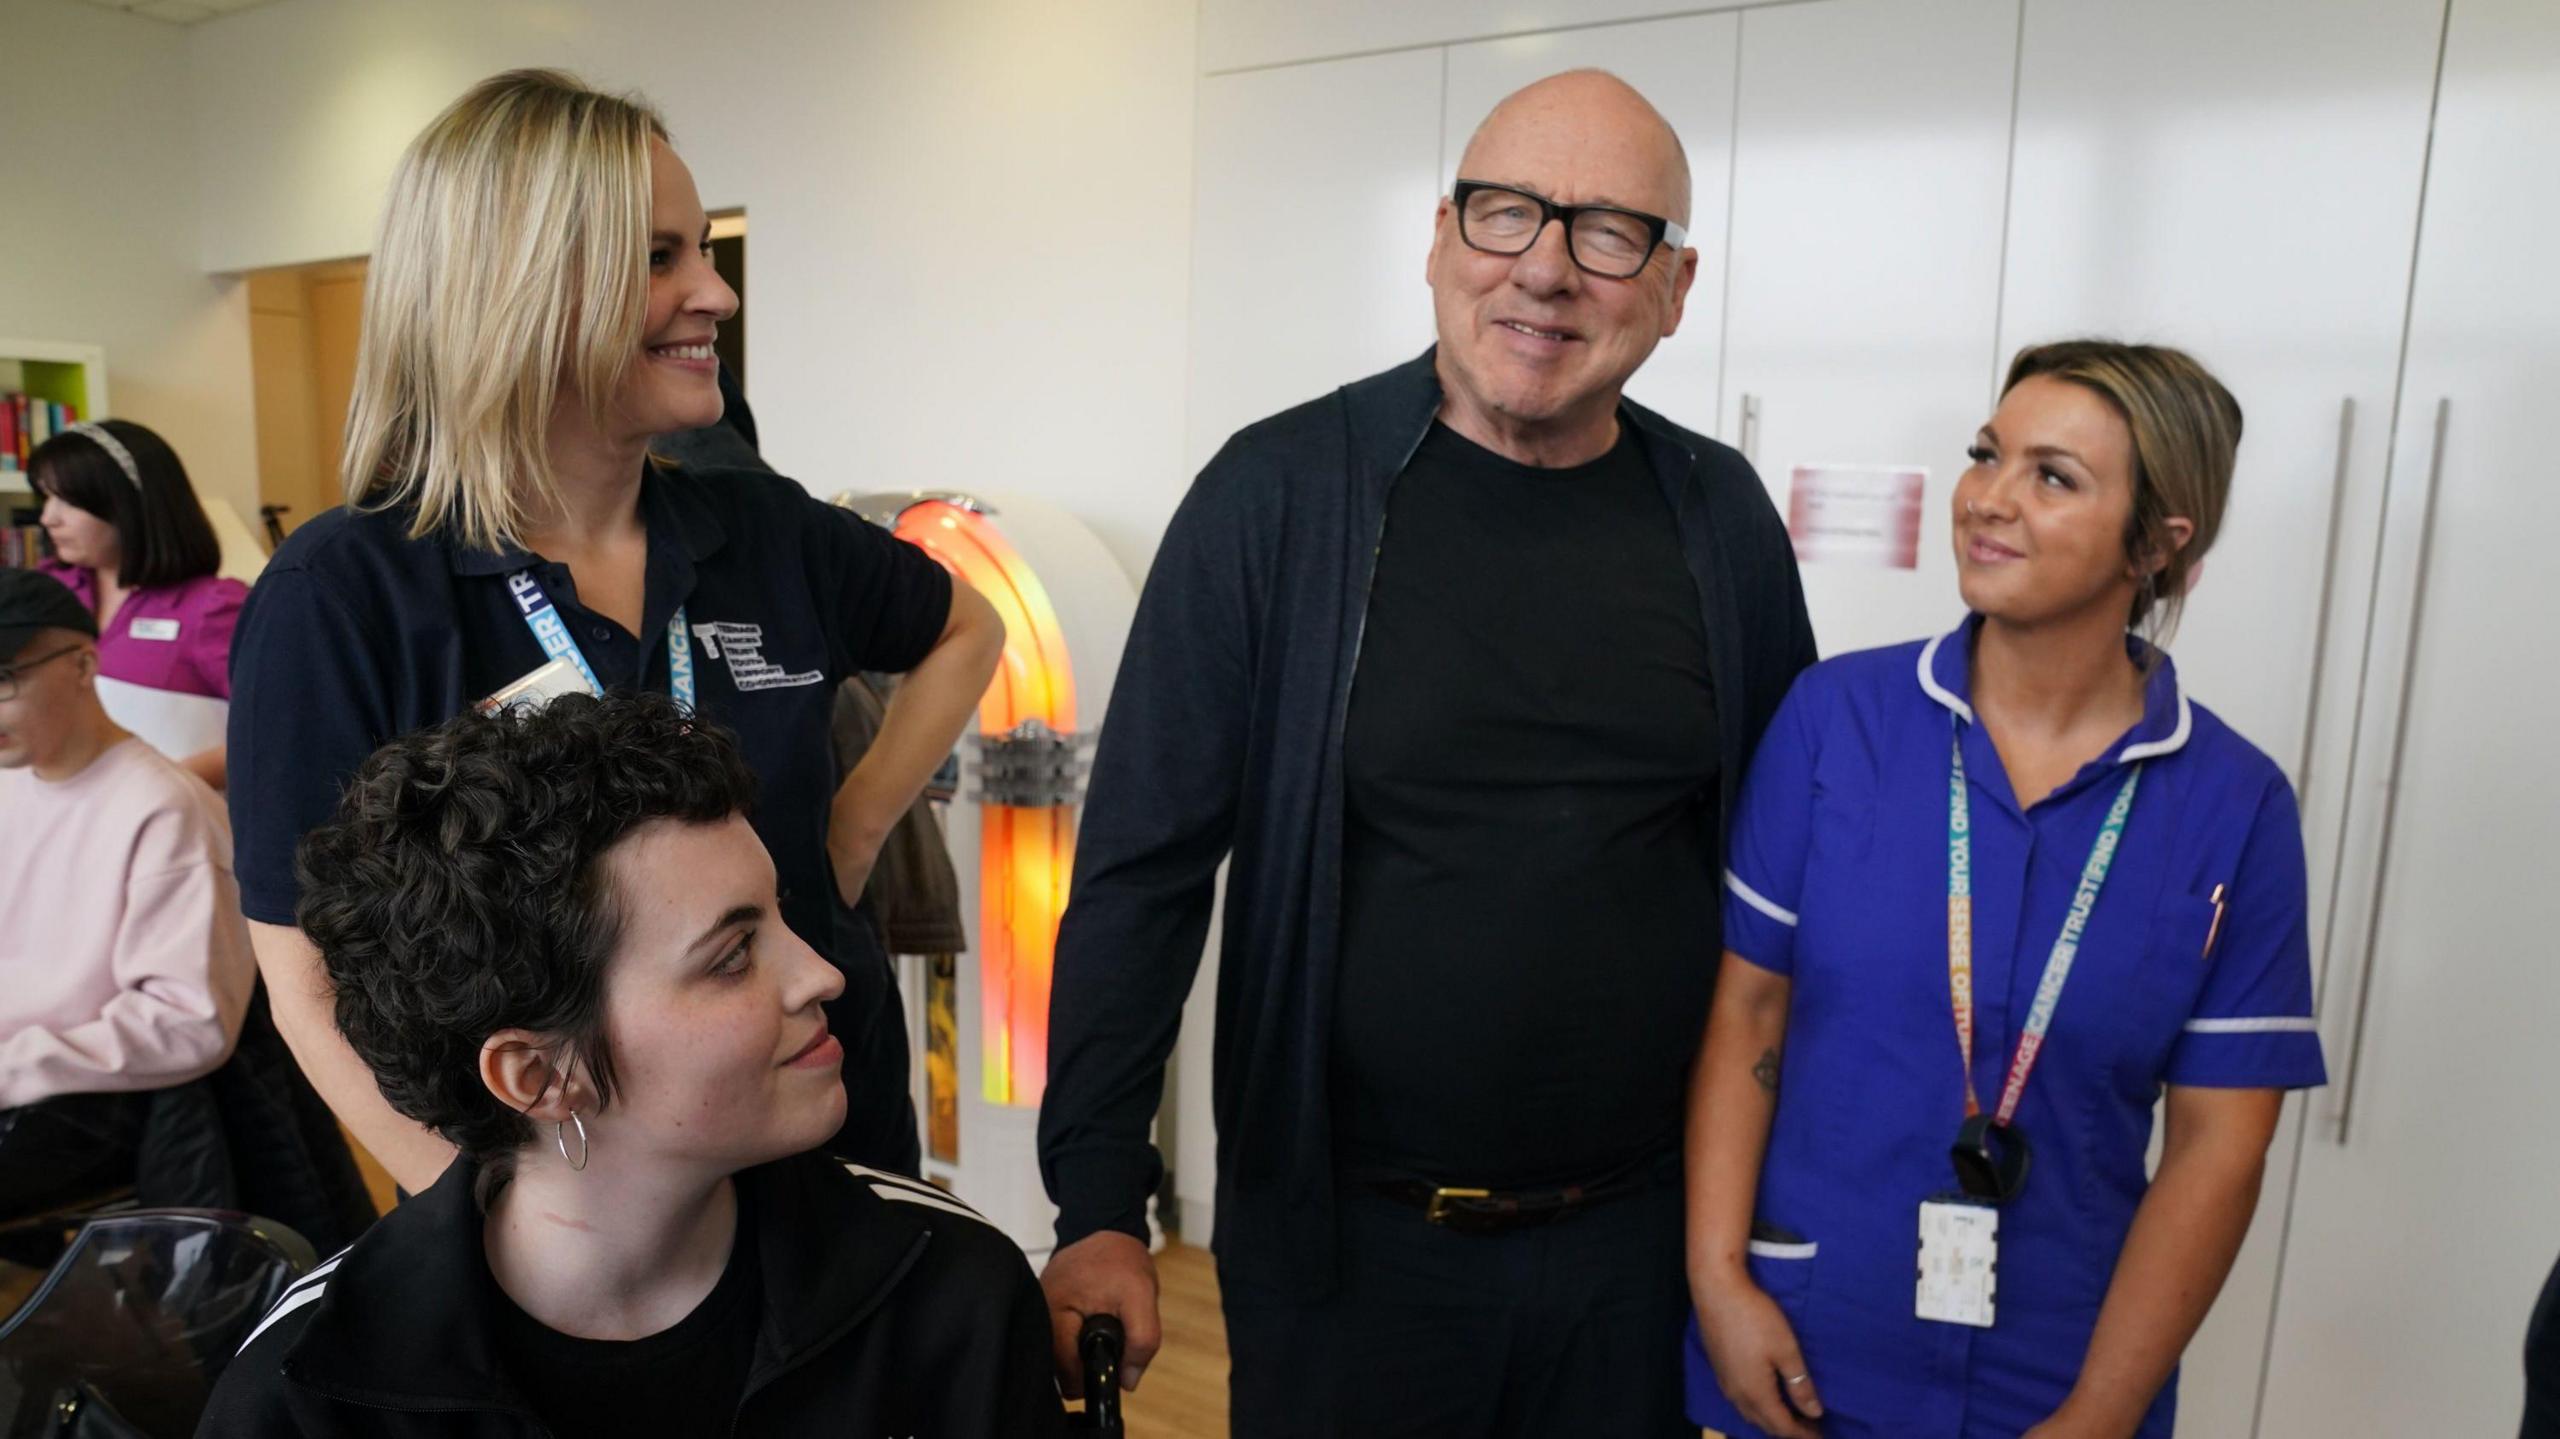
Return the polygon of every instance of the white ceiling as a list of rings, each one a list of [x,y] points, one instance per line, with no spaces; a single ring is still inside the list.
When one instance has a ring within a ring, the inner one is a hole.
[[[92,5],[178,25],[188,25],[268,4],[274,0],[81,0]]]

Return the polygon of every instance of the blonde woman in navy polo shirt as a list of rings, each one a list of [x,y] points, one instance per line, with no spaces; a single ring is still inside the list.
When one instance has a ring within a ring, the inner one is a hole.
[[[2325,1079],[2311,1014],[2303,857],[2295,799],[2278,766],[2183,692],[2169,657],[2127,629],[2172,617],[2223,516],[2242,415],[2226,389],[2177,350],[2077,341],[2023,351],[1953,493],[1953,537],[1967,620],[1938,639],[1832,659],[1801,676],[1755,756],[1729,849],[1724,959],[1692,1097],[1689,1145],[1692,1417],[1734,1435],[1991,1439],[2170,1434],[2177,1360],[2217,1293],[2249,1225],[2283,1092]],[[2165,1152],[2156,1178],[2144,1177],[2154,1107],[2166,1088]]]
[[[707,221],[694,184],[653,109],[550,72],[514,71],[481,83],[427,126],[396,170],[369,278],[342,474],[351,503],[297,529],[263,573],[238,630],[229,743],[238,876],[278,1026],[334,1111],[406,1189],[423,1191],[452,1158],[453,1147],[390,1109],[334,1025],[317,954],[296,926],[295,844],[329,814],[346,779],[378,745],[506,692],[662,691],[733,730],[766,795],[752,820],[779,873],[782,919],[847,977],[827,1016],[845,1051],[848,1120],[831,1147],[848,1159],[911,1172],[917,1157],[902,1018],[876,931],[839,915],[829,888],[858,900],[880,841],[949,751],[992,676],[1003,634],[992,608],[925,556],[766,472],[689,469],[649,457],[653,436],[717,422],[722,410],[710,340],[738,303],[709,260]],[[855,670],[911,671],[864,761],[838,782],[827,728],[835,682]]]

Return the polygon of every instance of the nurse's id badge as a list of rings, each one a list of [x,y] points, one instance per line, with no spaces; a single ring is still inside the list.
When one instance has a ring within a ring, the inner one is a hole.
[[[571,694],[593,694],[591,689],[578,668],[563,659],[553,659],[478,702],[475,707],[482,715],[494,715],[503,710],[520,708],[538,711],[552,699]]]
[[[1939,1198],[1920,1204],[1916,1314],[1924,1320],[1987,1328],[1994,1325],[1998,1259],[1997,1248],[1998,1209],[1990,1205],[1962,1198]]]

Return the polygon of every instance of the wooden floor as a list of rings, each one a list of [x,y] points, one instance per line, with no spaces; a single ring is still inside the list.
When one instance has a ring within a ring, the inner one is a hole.
[[[1173,1243],[1157,1256],[1165,1344],[1136,1391],[1124,1398],[1130,1439],[1226,1439],[1228,1432],[1228,1352],[1213,1259],[1204,1249]]]

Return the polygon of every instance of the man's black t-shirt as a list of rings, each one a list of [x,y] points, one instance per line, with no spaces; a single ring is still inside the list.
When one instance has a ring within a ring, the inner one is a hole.
[[[763,1307],[754,1229],[748,1209],[741,1204],[730,1259],[713,1289],[684,1319],[660,1333],[631,1341],[593,1340],[561,1334],[528,1315],[490,1279],[491,1306],[508,1373],[556,1439],[616,1439],[636,1435],[726,1435],[732,1430],[750,1368]]]
[[[1435,424],[1391,493],[1345,731],[1344,935],[1334,1054],[1335,1151],[1348,1171],[1506,1189],[1579,1181],[1677,1146],[1686,1068],[1698,1042],[1719,956],[1717,857],[1718,732],[1702,608],[1658,481],[1629,432],[1601,460],[1565,470],[1523,467]]]

